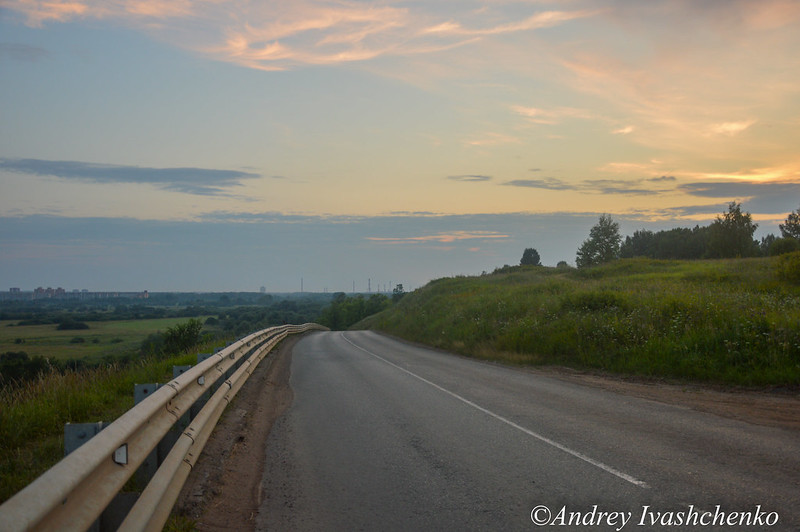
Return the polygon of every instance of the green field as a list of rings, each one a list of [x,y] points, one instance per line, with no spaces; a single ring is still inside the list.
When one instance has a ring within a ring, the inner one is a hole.
[[[752,386],[800,387],[800,284],[796,279],[798,261],[770,258],[699,261],[662,261],[643,259],[626,259],[587,269],[531,267],[509,267],[490,275],[439,279],[404,297],[397,305],[358,324],[356,328],[374,328],[411,340],[471,356],[525,365],[554,365],[651,377]]]
[[[54,359],[83,359],[97,360],[107,356],[119,356],[137,352],[143,340],[150,334],[167,329],[179,323],[186,322],[188,318],[164,318],[158,319],[86,322],[90,329],[78,330],[57,330],[57,324],[18,326],[19,320],[0,321],[0,353],[25,351],[30,357],[39,356]],[[78,338],[84,340],[79,343]]]

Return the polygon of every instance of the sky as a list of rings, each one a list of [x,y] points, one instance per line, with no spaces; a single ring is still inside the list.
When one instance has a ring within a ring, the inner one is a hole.
[[[602,213],[609,213],[623,233],[709,224],[735,200],[760,224],[756,236],[773,233],[800,201],[800,0],[442,0],[436,1],[276,0],[0,0],[0,289],[60,286],[66,289],[178,291],[300,291],[390,291],[398,283],[411,290],[439,277],[476,274],[519,261],[525,248],[537,248],[545,265],[575,261],[576,251]]]

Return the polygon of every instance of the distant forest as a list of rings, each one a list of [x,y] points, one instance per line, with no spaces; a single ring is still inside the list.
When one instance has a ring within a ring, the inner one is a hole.
[[[56,324],[66,328],[74,328],[74,324],[85,322],[171,318],[196,318],[207,315],[206,323],[225,333],[245,334],[268,326],[286,324],[298,324],[315,321],[333,298],[333,294],[306,293],[278,295],[243,292],[227,293],[151,293],[147,300],[135,298],[93,299],[82,300],[72,299],[19,299],[0,302],[0,320],[19,320],[18,325],[33,325]]]

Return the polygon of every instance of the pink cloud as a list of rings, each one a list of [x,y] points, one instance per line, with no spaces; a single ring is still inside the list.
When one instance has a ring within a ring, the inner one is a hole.
[[[63,22],[85,14],[89,8],[87,4],[80,2],[58,1],[20,0],[12,1],[5,4],[4,8],[14,10],[22,13],[27,18],[26,24],[32,27],[41,27],[44,22],[52,21],[55,22]]]

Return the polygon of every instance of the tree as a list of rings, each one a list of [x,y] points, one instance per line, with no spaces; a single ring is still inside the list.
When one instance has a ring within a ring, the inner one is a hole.
[[[576,260],[576,265],[581,268],[608,262],[618,258],[620,249],[621,237],[619,233],[619,224],[613,221],[609,215],[603,214],[596,225],[590,229],[589,239],[583,242],[577,253]]]
[[[786,219],[784,224],[779,224],[779,227],[784,238],[793,238],[800,241],[800,208],[797,210],[790,213]]]
[[[200,320],[192,318],[188,322],[169,327],[164,334],[164,351],[168,354],[178,354],[188,351],[199,343],[203,324]]]
[[[642,229],[634,232],[633,236],[626,236],[625,240],[620,249],[620,255],[622,258],[645,257],[653,257],[656,253],[657,239],[656,234],[648,230]]]
[[[519,264],[524,265],[541,266],[540,256],[537,250],[533,248],[526,248],[523,253],[523,254]]]
[[[404,289],[402,284],[397,284],[393,290],[392,299],[392,301],[396,303],[397,302],[404,297],[405,293]]]
[[[761,239],[759,246],[759,251],[762,256],[770,256],[770,250],[774,243],[778,238],[773,234],[769,234]]]
[[[709,236],[708,249],[710,257],[721,258],[746,257],[758,255],[759,245],[752,237],[758,225],[753,222],[750,213],[742,213],[741,204],[734,201],[729,204],[727,212],[717,216],[716,220],[709,226],[710,235]]]

